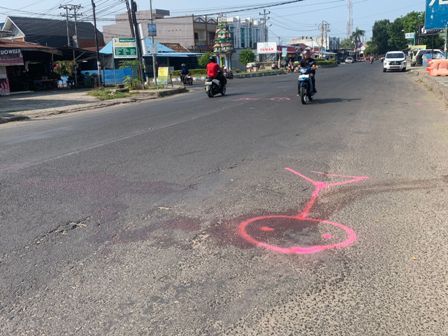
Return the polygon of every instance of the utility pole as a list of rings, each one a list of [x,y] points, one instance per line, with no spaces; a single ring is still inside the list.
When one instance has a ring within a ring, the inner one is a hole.
[[[352,0],[347,0],[348,9],[349,15],[347,26],[347,37],[349,37],[350,38],[353,32],[353,4]]]
[[[157,81],[156,66],[157,48],[155,44],[154,34],[151,34],[152,50],[151,49],[152,59],[153,77],[154,83],[157,89]],[[150,0],[150,22],[152,26],[154,23],[153,17],[153,13],[152,0]],[[207,41],[208,39],[208,31],[206,31]]]
[[[125,2],[127,10],[129,24],[130,26],[130,31],[132,38],[135,38],[135,34],[134,29],[130,5],[129,0],[121,0]]]
[[[59,6],[60,9],[64,9],[66,13],[61,13],[61,16],[65,16],[66,20],[67,32],[67,44],[70,48],[71,44],[70,37],[69,18],[74,18],[75,24],[75,31],[76,41],[74,38],[74,44],[77,48],[78,47],[77,42],[78,33],[77,26],[77,17],[81,15],[78,11],[83,7],[80,5],[69,4],[65,4]],[[73,14],[69,13],[73,10]]]
[[[78,43],[78,39],[77,18],[81,14],[77,12],[83,7],[81,5],[67,4],[63,4],[65,5],[60,5],[59,9],[65,9],[65,14],[60,14],[66,17],[67,35],[67,43],[68,47],[72,47],[72,52],[74,67],[74,75],[75,87],[78,87],[77,67],[75,47],[77,48],[79,47]],[[70,40],[69,18],[74,18],[74,22],[75,34],[72,38],[73,40],[73,46]],[[73,14],[70,13],[73,11]]]
[[[330,31],[329,28],[330,26],[328,22],[324,21],[322,21],[322,22],[319,26],[319,28],[321,32],[321,49],[327,49],[328,33]]]
[[[97,72],[98,82],[99,86],[102,86],[101,71],[101,66],[99,49],[98,34],[96,22],[96,6],[94,0],[91,0],[93,14],[94,26],[95,41],[96,47],[97,68]]]
[[[79,10],[83,7],[80,5],[69,5],[71,6],[71,10],[73,10],[73,14],[70,16],[74,18],[75,28],[75,33],[74,46],[75,46],[78,48],[79,48],[78,37],[78,33],[77,20],[78,16],[83,16],[77,11]]]
[[[69,47],[71,46],[70,37],[69,20],[69,12],[71,8],[71,6],[69,5],[60,5],[59,8],[61,9],[65,9],[65,14],[62,14],[61,12],[61,16],[65,16],[66,17],[66,21],[67,39],[67,46]]]
[[[208,24],[208,17],[206,14],[205,19],[205,24],[206,40],[206,46],[208,52],[209,49],[209,41]]]
[[[137,19],[136,17],[137,7],[135,0],[131,0],[131,7],[132,19],[134,27],[136,44],[138,63],[139,61],[139,71],[138,75],[139,79],[143,82],[144,80],[143,65],[142,61],[143,57],[141,45],[140,34]]]
[[[267,20],[268,20],[271,18],[267,15],[271,14],[271,12],[264,9],[262,13],[259,13],[259,15],[263,17],[263,24],[264,28],[265,42],[269,41],[268,40],[268,31]]]

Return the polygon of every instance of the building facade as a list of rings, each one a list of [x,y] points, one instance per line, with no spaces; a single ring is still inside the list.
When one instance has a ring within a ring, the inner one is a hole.
[[[157,9],[153,11],[153,17],[157,27],[157,32],[156,41],[162,43],[174,43],[179,44],[184,48],[191,51],[208,51],[212,49],[214,40],[217,23],[216,19],[208,17],[194,16],[170,17],[170,11]],[[123,13],[116,15],[114,24],[103,26],[103,32],[106,43],[110,41],[115,37],[131,37],[131,31],[127,13]],[[136,13],[137,20],[141,27],[142,38],[148,37],[148,33],[147,26],[150,21],[150,10],[143,10]]]
[[[219,19],[227,23],[230,32],[232,36],[233,41],[234,49],[256,49],[257,43],[267,41],[267,31],[266,27],[262,22],[262,21],[249,18],[245,19],[241,19],[240,17],[230,17],[228,18]]]

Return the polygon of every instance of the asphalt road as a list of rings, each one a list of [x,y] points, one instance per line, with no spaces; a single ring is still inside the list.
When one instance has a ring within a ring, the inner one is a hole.
[[[0,125],[0,335],[249,335],[447,335],[448,325],[448,115],[447,110],[430,92],[426,92],[405,73],[382,73],[380,64],[352,64],[319,71],[317,101],[305,107],[297,101],[294,75],[230,81],[227,97],[210,99],[198,88],[192,93],[165,99],[41,120]]]

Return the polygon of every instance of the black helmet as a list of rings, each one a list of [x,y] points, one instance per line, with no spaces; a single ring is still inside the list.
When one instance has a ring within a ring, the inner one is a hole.
[[[216,60],[215,56],[210,56],[209,59],[209,61],[214,62],[216,62]]]

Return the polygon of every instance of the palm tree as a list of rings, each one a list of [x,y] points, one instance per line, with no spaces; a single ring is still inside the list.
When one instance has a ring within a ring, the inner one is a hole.
[[[354,43],[355,44],[355,48],[359,48],[358,47],[361,42],[362,36],[363,38],[365,34],[365,30],[360,29],[357,27],[350,37]]]

